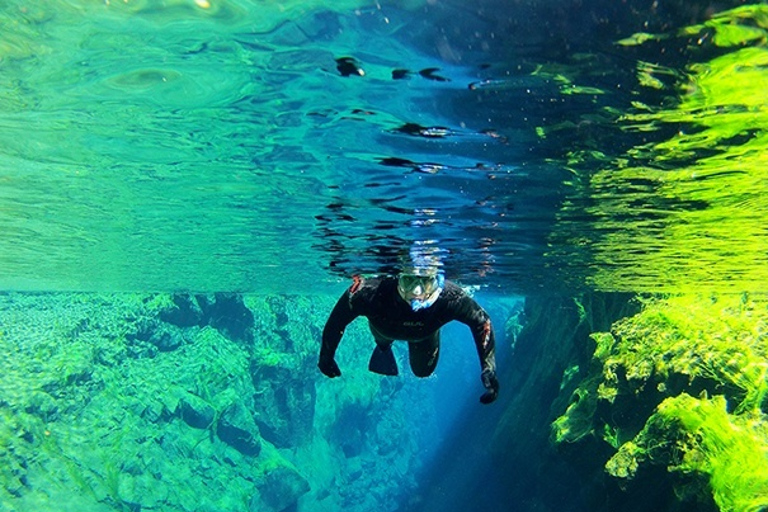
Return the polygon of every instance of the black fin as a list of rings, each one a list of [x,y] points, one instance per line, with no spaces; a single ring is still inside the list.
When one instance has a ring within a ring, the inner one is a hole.
[[[398,376],[398,367],[393,353],[391,348],[383,349],[377,346],[372,353],[369,363],[369,371],[383,375],[392,376]]]

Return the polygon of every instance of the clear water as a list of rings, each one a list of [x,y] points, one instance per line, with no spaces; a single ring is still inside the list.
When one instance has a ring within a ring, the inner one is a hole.
[[[768,283],[768,190],[767,25],[764,5],[719,19],[717,13],[744,2],[593,2],[478,0],[327,1],[207,0],[6,0],[0,4],[0,393],[0,454],[11,461],[0,469],[0,510],[324,511],[449,510],[461,488],[488,484],[482,503],[506,504],[505,479],[494,474],[494,460],[481,450],[458,465],[452,459],[451,442],[463,441],[465,421],[493,429],[505,410],[481,408],[474,350],[462,325],[444,329],[442,362],[434,378],[383,381],[365,371],[371,340],[361,321],[349,329],[338,354],[345,378],[329,381],[316,372],[317,342],[325,317],[352,274],[393,272],[417,250],[435,257],[450,278],[473,288],[495,322],[500,369],[526,384],[526,371],[511,360],[522,295],[610,291],[649,292],[764,292]],[[260,421],[265,456],[250,459],[180,417],[178,393],[203,397],[221,412],[238,402]],[[231,334],[241,309],[223,310],[190,326],[157,320],[171,296],[154,292],[240,292],[254,317],[248,339]],[[562,499],[562,510],[586,510],[563,478],[562,494],[549,501],[535,495],[521,510],[540,510]],[[430,463],[451,461],[444,480]],[[293,468],[314,487],[308,492],[287,468]],[[154,347],[166,333],[177,347]]]
[[[179,0],[8,2],[1,7],[0,82],[0,290],[153,290],[332,291],[352,274],[396,269],[413,244],[425,244],[439,253],[449,275],[466,283],[519,292],[586,287],[605,289],[751,288],[765,282],[764,201],[756,189],[724,211],[719,207],[732,199],[727,174],[692,184],[711,193],[706,202],[688,200],[680,189],[658,190],[664,169],[654,164],[634,180],[603,183],[632,150],[670,137],[669,124],[654,123],[636,134],[616,122],[636,101],[655,107],[677,101],[690,88],[686,58],[704,61],[708,51],[664,59],[667,65],[647,74],[665,82],[663,90],[642,86],[637,68],[659,48],[628,48],[615,44],[641,25],[631,12],[604,5],[579,9],[552,2],[511,6],[504,2],[279,2]],[[681,14],[673,10],[647,13],[648,29],[686,24],[705,8],[691,6]],[[598,153],[604,156],[578,168],[573,155]],[[340,71],[337,59],[354,58],[360,72]],[[609,168],[598,191],[594,183],[598,163]],[[689,152],[683,165],[694,168],[702,155]],[[712,218],[695,218],[701,209],[714,211]],[[600,25],[600,8],[611,26]]]

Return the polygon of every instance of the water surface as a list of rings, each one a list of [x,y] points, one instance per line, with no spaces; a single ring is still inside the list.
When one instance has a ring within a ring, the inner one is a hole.
[[[312,2],[192,1],[27,2],[11,0],[0,11],[4,35],[0,53],[0,290],[209,290],[322,292],[335,289],[352,274],[396,270],[415,244],[437,254],[450,278],[511,293],[579,289],[654,291],[709,288],[729,290],[762,289],[766,283],[765,98],[766,30],[762,5],[713,18],[717,11],[705,1],[660,7],[542,2]]]

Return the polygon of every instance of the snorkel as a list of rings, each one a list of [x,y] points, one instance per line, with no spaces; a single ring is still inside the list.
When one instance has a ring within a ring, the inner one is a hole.
[[[415,312],[428,308],[435,303],[443,289],[445,281],[443,274],[438,273],[434,270],[425,271],[416,269],[409,269],[409,271],[401,273],[398,278],[398,292],[401,298],[410,305],[411,309]]]
[[[444,287],[445,281],[439,258],[439,249],[426,242],[416,242],[411,248],[408,255],[407,261],[403,262],[402,269],[398,277],[397,289],[400,296],[410,307],[415,312],[429,308],[436,303]]]
[[[443,289],[444,283],[444,277],[442,274],[438,274],[435,278],[437,283],[437,287],[430,295],[423,299],[413,298],[410,302],[411,309],[415,312],[431,307],[435,303]]]

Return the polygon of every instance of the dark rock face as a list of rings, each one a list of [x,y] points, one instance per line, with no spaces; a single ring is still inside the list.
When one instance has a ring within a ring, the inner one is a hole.
[[[265,439],[280,448],[302,443],[311,438],[316,399],[316,392],[314,382],[306,377],[307,371],[296,371],[289,368],[277,366],[259,366],[255,361],[252,365],[252,374],[255,389],[264,390],[254,398],[255,418]]]
[[[218,293],[211,295],[174,294],[171,300],[173,304],[159,311],[157,317],[150,319],[143,319],[136,324],[136,331],[125,336],[131,343],[129,347],[129,355],[136,358],[155,357],[158,352],[169,352],[177,349],[186,341],[184,333],[190,328],[209,325],[231,340],[249,345],[253,342],[253,332],[254,320],[253,313],[244,305],[242,296],[232,293]]]
[[[217,428],[217,433],[220,439],[245,455],[252,456],[257,456],[261,450],[261,440],[258,428],[249,412],[242,403],[237,402],[228,407],[222,413]]]
[[[264,487],[260,488],[262,501],[269,506],[272,512],[281,512],[289,510],[296,502],[299,498],[310,490],[310,486],[306,479],[294,470],[286,466],[282,466],[275,469],[266,474]]]
[[[212,425],[215,418],[215,411],[212,406],[199,397],[190,393],[185,393],[179,404],[182,419],[190,426],[194,428],[203,429],[207,428]]]
[[[253,339],[252,329],[254,325],[254,314],[244,305],[242,296],[232,293],[217,293],[212,296],[208,295],[200,295],[196,296],[197,301],[204,314],[203,323],[212,326],[218,330],[225,336],[235,341],[250,343]]]
[[[160,325],[150,333],[148,338],[146,341],[157,347],[160,352],[169,352],[178,348],[184,341],[183,335],[178,330],[174,330],[164,325]]]
[[[169,308],[164,310],[159,313],[159,317],[162,321],[182,328],[198,326],[203,323],[204,314],[197,300],[189,294],[175,294],[172,298],[175,307]]]
[[[347,405],[339,411],[338,418],[330,432],[330,439],[341,448],[346,458],[352,458],[358,456],[365,449],[364,437],[364,433],[370,429],[373,418],[360,404],[351,403]]]

